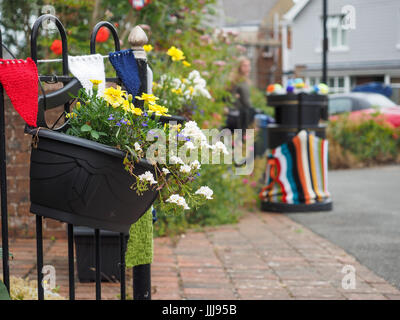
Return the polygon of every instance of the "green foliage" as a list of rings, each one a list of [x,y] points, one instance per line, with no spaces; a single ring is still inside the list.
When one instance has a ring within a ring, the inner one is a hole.
[[[176,215],[165,215],[160,208],[156,206],[158,220],[154,226],[156,235],[174,235],[182,233],[189,228],[235,223],[237,222],[242,213],[240,207],[244,202],[243,196],[245,191],[242,181],[242,177],[234,175],[233,168],[227,165],[202,165],[201,176],[197,178],[194,184],[195,189],[203,185],[208,185],[214,192],[213,199],[207,202],[196,210],[192,210],[188,213]]]
[[[382,119],[378,114],[362,119],[350,119],[347,115],[339,117],[338,120],[330,121],[328,129],[328,139],[333,140],[332,142],[340,145],[344,151],[350,152],[360,161],[366,165],[371,164],[395,161],[400,151],[400,130],[393,127]]]
[[[261,110],[264,112],[268,115],[273,116],[274,112],[274,110],[272,107],[268,107],[266,103],[266,98],[265,93],[261,90],[254,86],[250,86],[250,97],[251,103],[253,107]]]

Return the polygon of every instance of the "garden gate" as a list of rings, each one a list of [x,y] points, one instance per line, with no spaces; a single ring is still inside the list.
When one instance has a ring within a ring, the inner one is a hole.
[[[39,75],[39,81],[50,82],[62,82],[65,86],[76,78],[68,76],[68,51],[66,31],[59,19],[54,16],[48,14],[38,17],[33,26],[31,36],[31,58],[35,63],[62,62],[63,75]],[[8,221],[7,201],[6,156],[4,94],[2,85],[0,83],[0,172],[1,194],[1,217],[3,281],[6,287],[10,292]],[[50,19],[54,22],[60,34],[62,43],[62,59],[42,60],[37,60],[37,40],[41,23]],[[131,32],[129,40],[138,64],[139,74],[141,81],[141,92],[151,91],[152,81],[152,71],[147,65],[146,54],[142,46],[147,43],[147,36],[140,27],[135,27]],[[151,285],[150,264],[133,267],[133,296],[135,300],[151,300]],[[42,215],[36,215],[36,239],[38,296],[39,301],[44,299],[44,289],[42,285],[43,276],[42,272],[43,264],[43,250]],[[69,300],[75,300],[75,282],[73,224],[67,223],[68,250],[69,284]],[[96,300],[101,300],[101,272],[100,263],[101,259],[100,240],[100,230],[95,228],[95,282]],[[90,54],[96,53],[95,45],[97,32],[103,27],[108,28],[113,36],[116,51],[120,51],[120,41],[116,30],[111,23],[103,21],[96,24],[92,32],[90,40]],[[126,300],[125,253],[125,246],[124,233],[120,233],[120,270],[121,274],[120,287],[120,300]],[[13,55],[2,42],[0,31],[0,58],[2,58],[3,47],[12,57]],[[107,77],[105,81],[114,82],[122,86],[121,80],[117,77]],[[66,103],[63,108],[68,111],[70,104]],[[58,106],[53,103],[44,110]]]

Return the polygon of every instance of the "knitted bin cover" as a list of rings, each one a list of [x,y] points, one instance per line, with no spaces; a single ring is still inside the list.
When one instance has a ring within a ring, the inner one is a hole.
[[[137,95],[140,88],[141,84],[137,62],[135,58],[134,53],[132,49],[125,50],[109,53],[109,59],[115,70],[118,76],[122,81],[128,93],[132,94],[133,98]]]
[[[28,125],[35,127],[37,126],[38,100],[38,71],[35,63],[30,57],[25,60],[21,59],[0,59],[0,80],[15,109]]]
[[[272,150],[267,160],[267,165],[265,175],[266,179],[265,181],[266,185],[260,192],[259,196],[262,201],[278,203],[297,204],[310,204],[318,202],[322,202],[329,198],[327,174],[328,146],[328,140],[317,137],[302,130],[299,134],[290,141]]]

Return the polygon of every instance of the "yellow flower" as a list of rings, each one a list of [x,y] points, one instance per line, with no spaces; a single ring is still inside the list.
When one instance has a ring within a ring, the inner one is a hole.
[[[140,108],[133,107],[133,104],[130,111],[134,114],[138,116],[141,116],[143,112]]]
[[[182,89],[180,88],[176,89],[172,88],[174,89],[171,89],[171,93],[172,92],[176,94],[181,95],[182,93]]]
[[[179,132],[181,131],[181,126],[183,125],[179,124],[174,125],[170,126],[173,130],[175,130]]]
[[[185,59],[184,52],[179,49],[178,49],[174,46],[172,46],[172,47],[168,49],[167,54],[171,57],[173,61],[180,61]]]
[[[192,87],[191,85],[188,89],[190,93],[190,95],[193,95],[194,91],[193,85]]]
[[[73,112],[69,113],[67,113],[66,116],[66,118],[73,118],[77,116],[77,114]]]
[[[117,88],[111,87],[108,88],[104,90],[103,96],[107,103],[111,105],[114,108],[116,108],[123,104],[125,100],[124,97],[126,97],[126,91],[121,90],[121,86],[117,86]]]
[[[185,60],[182,62],[185,67],[190,67],[191,65],[191,63],[190,63]]]
[[[153,50],[153,46],[150,44],[148,45],[143,45],[143,49],[147,52],[149,52]]]
[[[123,110],[126,112],[130,112],[131,106],[131,104],[128,100],[124,100],[122,106]]]
[[[75,107],[78,111],[81,107],[81,104],[78,100],[78,103],[77,101]]]
[[[97,80],[91,79],[90,82],[92,82],[93,85],[98,85],[103,82],[101,81],[103,80]]]
[[[149,114],[154,113],[159,116],[163,115],[167,116],[168,108],[155,104],[150,104],[149,107],[149,111],[148,109]]]
[[[142,94],[139,98],[139,96],[134,97],[139,100],[143,100],[148,103],[151,104],[155,104],[155,101],[160,99],[157,97],[153,95],[155,94],[150,94],[142,93]]]

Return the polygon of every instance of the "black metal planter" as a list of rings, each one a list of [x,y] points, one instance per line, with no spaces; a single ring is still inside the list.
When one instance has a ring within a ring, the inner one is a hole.
[[[91,141],[48,130],[42,130],[32,129],[27,132],[33,135],[37,135],[37,144],[32,147],[31,159],[30,182],[31,212],[46,217],[55,219],[76,225],[127,233],[131,224],[137,221],[150,207],[157,196],[157,191],[149,190],[140,195],[130,188],[135,180],[129,173],[125,171],[122,163],[125,153],[117,149]],[[135,174],[139,175],[147,171],[154,173],[154,168],[148,161],[143,160],[135,164]]]

